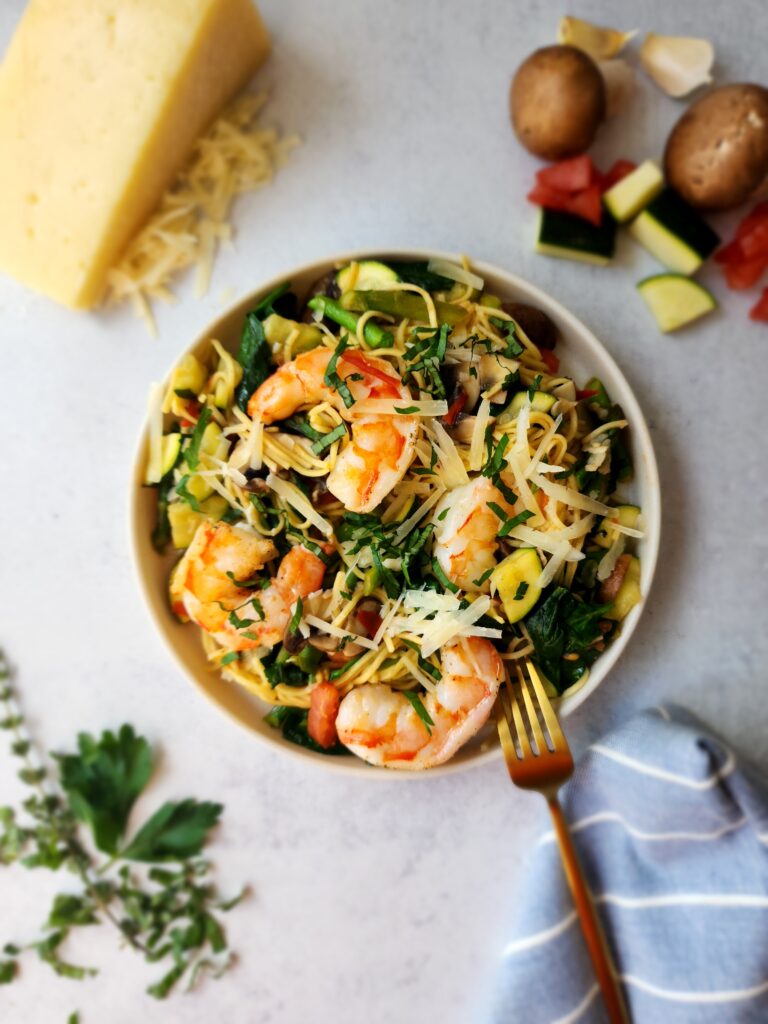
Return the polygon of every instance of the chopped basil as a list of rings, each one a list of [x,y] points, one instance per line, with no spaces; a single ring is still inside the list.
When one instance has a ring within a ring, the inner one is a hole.
[[[191,435],[190,441],[185,453],[185,459],[188,466],[192,470],[196,470],[199,463],[199,452],[202,439],[205,430],[211,419],[212,411],[207,405],[201,411],[197,422]]]
[[[518,585],[513,600],[517,601],[522,599],[525,595],[529,588],[529,584],[525,581],[521,581]]]
[[[529,401],[533,402],[535,394],[538,390],[542,380],[542,374],[537,374],[532,383],[528,389],[528,395]]]
[[[479,578],[473,581],[473,585],[479,588],[489,579],[493,572],[495,568],[491,567],[484,572]]]
[[[443,521],[447,516],[450,509],[448,506],[442,512],[438,514],[437,519],[439,521]]]
[[[395,407],[394,411],[398,414],[405,415],[411,414],[418,411],[418,406],[413,405],[403,408]]]
[[[175,489],[177,496],[188,503],[192,507],[195,512],[201,512],[200,505],[197,498],[187,489],[187,485],[190,479],[190,474],[185,474],[176,485]]]
[[[219,664],[223,667],[230,664],[235,661],[239,660],[239,652],[235,651],[230,651],[222,657]]]
[[[341,397],[344,403],[347,408],[351,407],[355,401],[347,384],[339,375],[336,369],[339,357],[341,356],[348,346],[349,340],[349,335],[344,335],[340,340],[334,352],[329,361],[324,377],[324,382],[328,387],[336,390]]]
[[[340,424],[328,433],[319,437],[311,446],[314,454],[319,454],[332,445],[336,441],[348,435],[344,424]]]
[[[503,434],[495,448],[491,457],[482,471],[482,475],[487,478],[493,478],[500,472],[504,461],[504,455],[509,442],[509,434]]]
[[[436,558],[433,558],[431,565],[433,573],[437,579],[445,588],[451,592],[456,593],[460,589],[448,577],[443,570]]]
[[[497,536],[501,538],[506,537],[513,528],[523,523],[534,515],[534,513],[528,510],[524,510],[515,516],[507,520],[502,526]]]
[[[288,625],[287,632],[293,634],[297,633],[303,614],[303,602],[301,597],[298,597],[296,601],[296,606]]]
[[[432,735],[432,728],[435,724],[429,713],[424,705],[420,696],[413,691],[403,690],[403,694],[410,702],[424,726],[430,736]]]

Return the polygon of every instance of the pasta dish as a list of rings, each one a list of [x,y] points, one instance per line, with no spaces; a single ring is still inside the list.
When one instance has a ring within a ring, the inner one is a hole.
[[[419,771],[447,761],[488,719],[501,681],[526,654],[534,659],[553,697],[576,691],[641,595],[634,541],[643,535],[641,510],[620,496],[631,476],[627,420],[596,377],[579,387],[559,367],[556,326],[544,312],[489,292],[467,262],[392,263],[373,258],[340,267],[298,296],[287,281],[246,315],[237,352],[211,339],[206,351],[183,356],[165,388],[155,387],[151,396],[146,483],[157,488],[156,549],[180,552],[169,579],[170,605],[179,620],[199,629],[207,657],[223,677],[273,706],[266,719],[288,739],[322,753],[355,755],[375,765]]]

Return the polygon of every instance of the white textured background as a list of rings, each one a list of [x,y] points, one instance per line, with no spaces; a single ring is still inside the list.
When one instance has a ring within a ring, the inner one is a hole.
[[[2,1024],[63,1022],[78,1007],[83,1024],[172,1021],[244,1024],[467,1022],[481,1019],[526,863],[545,812],[536,798],[512,790],[500,763],[441,780],[375,784],[310,770],[262,747],[209,708],[182,679],[155,635],[134,584],[127,540],[127,493],[131,455],[145,406],[146,386],[222,307],[222,290],[240,294],[291,265],[343,248],[429,246],[465,252],[506,267],[553,293],[601,336],[634,386],[651,426],[662,475],[664,524],[659,572],[649,606],[624,660],[568,727],[577,750],[637,708],[668,698],[687,704],[767,766],[765,697],[767,583],[765,409],[768,328],[746,318],[754,297],[730,293],[715,279],[722,310],[680,337],[660,337],[632,286],[654,263],[626,240],[610,270],[548,260],[530,252],[535,211],[523,200],[537,166],[510,134],[506,106],[509,77],[528,51],[552,41],[561,6],[551,1],[263,0],[276,48],[261,80],[275,89],[268,115],[306,140],[271,189],[245,198],[237,208],[238,249],[221,254],[205,301],[184,288],[181,303],[160,311],[161,338],[153,342],[129,315],[75,315],[0,280],[2,502],[0,506],[0,640],[14,661],[32,729],[47,748],[70,746],[75,732],[131,722],[162,745],[164,769],[146,804],[190,794],[224,800],[227,812],[213,851],[225,889],[250,880],[255,896],[230,915],[230,936],[243,961],[225,980],[161,1005],[142,994],[152,970],[116,945],[106,928],[86,934],[71,955],[103,968],[98,978],[82,984],[57,979],[30,959],[18,984],[0,990]],[[766,80],[762,0],[733,3],[587,2],[575,13],[625,27],[709,36],[717,43],[717,80]],[[644,81],[625,118],[603,128],[597,159],[657,157],[680,107]],[[0,939],[28,939],[59,879],[14,868],[0,873]],[[0,753],[0,805],[19,795],[10,760]],[[9,40],[23,0],[0,4],[0,46]]]

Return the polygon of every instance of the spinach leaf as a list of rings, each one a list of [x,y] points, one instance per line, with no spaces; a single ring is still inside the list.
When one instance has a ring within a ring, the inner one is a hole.
[[[265,336],[263,325],[258,310],[250,311],[246,316],[236,358],[243,368],[243,375],[235,395],[238,407],[245,412],[250,397],[256,389],[272,373],[271,352]]]
[[[429,270],[427,262],[388,262],[387,265],[400,277],[401,281],[415,285],[430,292],[445,291],[450,290],[453,286],[454,282],[450,279]]]
[[[592,664],[599,653],[592,645],[603,636],[598,624],[611,604],[592,604],[579,600],[567,588],[557,587],[549,593],[532,614],[524,621],[535,648],[535,660],[550,682],[561,693],[580,678],[588,666]],[[572,654],[579,656],[566,660],[563,656]]]
[[[185,459],[188,467],[192,470],[196,470],[199,463],[199,453],[203,435],[212,416],[212,411],[209,406],[205,406],[200,412],[198,420],[191,435],[190,441],[185,455]]]

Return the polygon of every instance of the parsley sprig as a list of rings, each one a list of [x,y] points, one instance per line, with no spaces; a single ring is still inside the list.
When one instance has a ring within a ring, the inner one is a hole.
[[[223,809],[221,804],[189,798],[165,803],[137,830],[127,831],[133,805],[148,784],[154,769],[151,745],[126,724],[115,733],[106,730],[99,738],[80,733],[77,752],[53,755],[58,770],[56,779],[35,750],[21,713],[5,659],[0,652],[0,728],[11,736],[11,752],[21,765],[17,775],[31,791],[19,810],[0,806],[0,865],[19,863],[28,868],[67,869],[79,879],[80,891],[57,894],[37,938],[23,945],[6,943],[0,963],[0,984],[17,978],[21,954],[32,950],[59,975],[78,980],[97,973],[94,968],[74,964],[63,958],[61,948],[75,929],[106,923],[118,930],[123,940],[150,963],[165,963],[168,969],[147,991],[157,998],[165,998],[183,977],[191,988],[204,972],[218,977],[233,961],[217,912],[230,910],[244,894],[223,902],[209,879],[210,864],[200,854]],[[107,857],[92,856],[82,839],[82,825],[88,826],[95,848]]]

